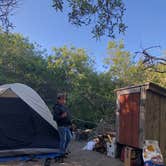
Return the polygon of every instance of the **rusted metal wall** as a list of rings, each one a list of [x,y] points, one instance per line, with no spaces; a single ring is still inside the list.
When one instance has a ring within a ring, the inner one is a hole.
[[[119,143],[129,145],[134,147],[138,147],[139,145],[139,115],[140,97],[140,93],[131,93],[133,94],[128,94],[120,95],[119,98],[120,109],[119,112]]]

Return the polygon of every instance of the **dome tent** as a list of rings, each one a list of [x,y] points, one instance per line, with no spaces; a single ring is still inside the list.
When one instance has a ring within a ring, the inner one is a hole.
[[[39,154],[52,153],[59,152],[59,141],[60,141],[56,123],[53,119],[53,117],[51,113],[46,105],[39,95],[31,88],[23,84],[17,83],[12,84],[7,84],[0,86],[0,133],[1,137],[0,138],[0,156],[11,156],[33,154]]]

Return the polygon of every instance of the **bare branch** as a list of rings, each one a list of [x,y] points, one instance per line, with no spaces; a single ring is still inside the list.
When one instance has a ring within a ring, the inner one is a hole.
[[[13,24],[10,22],[9,18],[12,14],[12,13],[16,7],[17,7],[18,3],[19,0],[0,0],[0,27],[4,30],[8,32],[10,28],[13,28]]]
[[[161,46],[157,45],[159,46],[152,46],[145,49],[144,48],[145,51],[149,50],[153,48],[161,48]]]
[[[144,70],[151,69],[152,69],[152,71],[160,73],[166,73],[166,71],[164,71],[166,70],[162,71],[157,68],[158,65],[162,65],[166,66],[166,58],[154,56],[149,53],[148,50],[152,49],[153,48],[160,48],[160,46],[153,46],[148,48],[147,48],[141,51],[135,52],[137,54],[141,55],[142,58],[142,62],[145,67]]]

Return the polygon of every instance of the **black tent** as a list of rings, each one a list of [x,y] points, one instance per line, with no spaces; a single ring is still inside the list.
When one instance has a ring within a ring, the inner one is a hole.
[[[39,95],[31,88],[22,84],[16,83],[14,84],[9,84],[0,86],[0,156],[11,156],[35,154],[39,154],[52,153],[59,152],[59,135],[57,131],[57,126],[55,121],[54,121],[51,113],[46,105]]]

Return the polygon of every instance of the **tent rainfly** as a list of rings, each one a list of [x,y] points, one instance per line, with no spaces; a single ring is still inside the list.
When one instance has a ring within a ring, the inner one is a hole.
[[[57,125],[53,118],[53,117],[49,109],[39,95],[31,88],[23,84],[17,83],[12,84],[7,84],[0,86],[0,157],[5,156],[10,156],[36,154],[54,153],[59,152],[59,135],[57,131]]]

